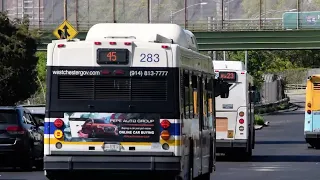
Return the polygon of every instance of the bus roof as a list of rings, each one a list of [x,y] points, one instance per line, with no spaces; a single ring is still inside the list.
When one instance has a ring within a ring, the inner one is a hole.
[[[178,25],[174,24],[153,24],[131,23],[100,23],[92,26],[87,33],[86,40],[98,40],[112,38],[127,38],[128,40],[146,42],[155,42],[166,43],[170,43],[177,44],[183,47],[194,50],[194,51],[198,51],[198,47],[195,40],[195,37],[192,32],[185,30]],[[170,40],[165,42],[163,39]],[[160,40],[159,37],[164,38]]]
[[[214,69],[219,70],[233,70],[238,71],[245,70],[245,67],[243,62],[239,61],[228,61],[217,60],[213,61],[213,63]]]

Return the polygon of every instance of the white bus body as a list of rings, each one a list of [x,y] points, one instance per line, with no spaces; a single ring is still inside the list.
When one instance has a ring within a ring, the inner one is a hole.
[[[54,41],[48,45],[47,64],[47,93],[44,168],[46,176],[50,179],[71,171],[100,170],[108,174],[117,173],[159,173],[169,179],[177,177],[188,180],[199,177],[205,180],[209,180],[215,166],[214,145],[214,128],[213,105],[214,97],[201,100],[199,91],[195,89],[193,93],[185,93],[193,89],[190,84],[193,76],[198,80],[198,90],[201,86],[201,92],[207,92],[209,96],[215,86],[213,82],[207,91],[205,85],[209,81],[214,82],[214,69],[210,57],[199,54],[194,35],[175,24],[122,24],[102,23],[91,26],[85,41],[74,40],[70,41],[64,40]],[[209,107],[208,112],[198,113],[206,106],[200,106],[195,110],[185,110],[190,107],[191,96],[198,99],[198,104],[206,102]],[[185,81],[188,87],[182,88]],[[186,98],[184,94],[191,94]]]
[[[216,99],[216,143],[217,153],[226,153],[224,154],[234,153],[240,156],[245,155],[244,157],[250,158],[252,154],[252,150],[254,147],[255,136],[254,123],[254,105],[250,101],[249,91],[253,84],[253,80],[252,76],[248,74],[243,63],[240,61],[212,61],[215,68],[216,76],[221,78],[229,83],[229,97],[225,99],[218,97]]]

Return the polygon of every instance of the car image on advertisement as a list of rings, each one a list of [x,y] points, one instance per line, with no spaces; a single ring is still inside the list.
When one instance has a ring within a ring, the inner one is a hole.
[[[105,121],[101,119],[89,119],[85,121],[86,122],[82,125],[82,129],[78,132],[79,137],[88,138],[105,138],[118,136],[118,128],[116,125],[112,124],[105,123]]]

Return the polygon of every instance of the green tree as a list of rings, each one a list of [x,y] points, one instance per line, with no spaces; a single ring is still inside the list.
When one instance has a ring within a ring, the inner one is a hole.
[[[10,21],[8,17],[4,12],[0,12],[0,105],[12,105],[18,102],[26,99],[36,92],[37,88],[37,76],[36,67],[38,59],[35,55],[36,50],[37,46],[37,37],[35,32],[29,30],[29,23],[27,19],[20,20]]]

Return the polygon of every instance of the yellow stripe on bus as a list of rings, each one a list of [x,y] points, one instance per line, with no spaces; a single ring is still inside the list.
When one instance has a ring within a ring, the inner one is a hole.
[[[55,144],[59,142],[63,144],[74,145],[100,145],[104,142],[79,142],[61,141],[60,140],[53,138],[44,138],[44,144]],[[151,146],[152,143],[146,142],[121,142],[121,145],[125,145],[140,146]],[[169,144],[169,146],[180,146],[180,140],[170,140],[166,141],[164,140],[160,140],[160,144],[164,144],[165,143]]]

